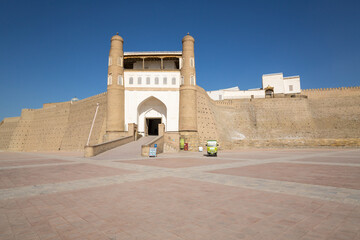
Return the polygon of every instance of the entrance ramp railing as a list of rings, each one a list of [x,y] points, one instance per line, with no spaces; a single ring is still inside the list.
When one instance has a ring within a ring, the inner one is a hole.
[[[110,141],[95,145],[89,146],[85,146],[84,157],[90,157],[95,156],[99,154],[117,147],[121,146],[130,142],[135,141],[134,136],[126,136],[128,137],[124,137]]]

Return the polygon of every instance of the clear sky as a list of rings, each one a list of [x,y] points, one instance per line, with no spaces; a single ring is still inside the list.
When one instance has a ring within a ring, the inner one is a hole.
[[[209,91],[236,86],[243,90],[261,87],[262,74],[283,72],[285,76],[300,75],[302,89],[339,87],[360,85],[360,1],[342,0],[337,1],[327,0],[294,0],[232,1],[164,0],[130,1],[52,0],[36,1],[0,0],[0,121],[5,117],[20,116],[21,108],[41,108],[43,103],[67,101],[76,96],[81,99],[95,95],[106,91],[107,65],[111,37],[117,32],[124,38],[124,51],[182,51],[181,40],[188,31],[195,39],[195,49],[197,84]]]

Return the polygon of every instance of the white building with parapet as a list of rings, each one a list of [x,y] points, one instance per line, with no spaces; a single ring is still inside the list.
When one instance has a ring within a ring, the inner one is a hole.
[[[127,127],[129,123],[137,123],[138,127],[139,134],[146,134],[156,128],[159,123],[165,123],[165,131],[179,131],[179,90],[181,83],[181,77],[182,51],[168,51],[166,52],[124,52],[124,63],[125,107],[125,130],[128,131]]]
[[[194,47],[194,38],[188,34],[182,39],[182,43],[183,47],[182,51],[146,52],[123,52],[123,38],[117,34],[111,38],[108,66],[106,132],[103,139],[110,141],[129,135],[129,124],[135,124],[137,127],[137,132],[145,136],[159,134],[159,126],[164,127],[164,131],[168,133],[177,133],[183,136],[186,135],[190,138],[197,139],[197,121],[196,92],[197,90],[196,81]]]
[[[300,80],[300,76],[296,76],[284,77],[282,73],[275,73],[271,74],[264,74],[262,77],[262,88],[245,90],[240,90],[238,86],[230,88],[211,91],[207,91],[208,95],[214,100],[237,99],[265,98],[266,97],[284,97],[288,96],[293,97],[301,93]]]

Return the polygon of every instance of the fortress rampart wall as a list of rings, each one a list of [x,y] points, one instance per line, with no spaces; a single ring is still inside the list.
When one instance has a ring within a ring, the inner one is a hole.
[[[8,150],[17,151],[23,151],[28,135],[28,134],[32,120],[33,120],[35,111],[32,109],[23,109],[21,113],[21,116],[19,121],[14,131],[9,143]]]
[[[10,118],[6,118],[2,121],[0,123],[0,149],[8,149],[9,147],[10,141],[17,126],[19,122],[20,118],[21,117],[14,117]]]
[[[360,94],[351,96],[346,95],[337,97],[319,98],[309,98],[309,109],[313,120],[315,124],[314,128],[314,132],[316,132],[316,137],[321,138],[334,138],[332,139],[341,138],[360,138]]]
[[[24,151],[31,151],[35,150],[45,151],[58,150],[66,128],[67,126],[69,113],[71,104],[69,102],[65,103],[58,103],[41,109],[37,109],[33,110],[33,118],[30,123],[28,134],[24,146]]]
[[[97,118],[94,125],[93,132],[90,140],[90,144],[96,144],[102,142],[102,135],[106,133],[104,124],[106,115],[106,93],[102,93],[73,103],[69,102],[45,104],[45,107],[40,109],[22,109],[21,117],[15,118],[5,118],[0,126],[0,133],[1,137],[0,144],[0,149],[15,151],[44,151],[67,150],[83,150],[87,140],[94,115],[96,108],[96,103],[100,103]]]
[[[98,95],[78,101],[73,103],[70,109],[69,119],[67,126],[61,145],[61,150],[76,150],[83,149],[87,142],[91,126],[96,109],[98,103],[99,103],[99,107],[90,140],[90,145],[94,145],[102,143],[102,138],[106,131],[106,96],[106,92]]]
[[[199,137],[202,143],[209,139],[219,139],[222,148],[230,149],[245,146],[331,146],[341,145],[360,146],[360,87],[321,90],[304,90],[301,95],[308,95],[308,98],[282,98],[223,100],[219,101],[214,101],[205,95],[198,94],[198,113],[203,114],[198,117],[198,125]],[[205,98],[200,102],[199,97]]]
[[[216,115],[217,111],[217,107],[215,103],[208,95],[204,89],[198,86],[197,87],[197,125],[199,140],[199,145],[204,145],[207,140],[215,139],[219,139],[218,128],[221,124],[221,123],[217,121]]]

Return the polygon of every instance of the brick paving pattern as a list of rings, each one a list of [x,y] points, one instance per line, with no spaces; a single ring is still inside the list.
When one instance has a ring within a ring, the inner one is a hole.
[[[360,239],[360,150],[328,149],[276,149],[272,150],[249,150],[220,152],[218,158],[209,158],[200,153],[161,154],[158,158],[142,158],[138,156],[121,155],[121,150],[91,159],[84,159],[78,153],[14,153],[0,152],[0,240],[73,240],[167,239],[188,240],[229,239],[299,239],[303,240],[316,239]]]
[[[29,159],[31,160],[1,160],[0,163],[0,167],[9,167],[16,166],[33,165],[44,164],[61,163],[65,163],[70,161],[66,161],[57,159],[33,159],[35,160]]]
[[[360,164],[360,158],[352,157],[341,157],[333,156],[330,156],[326,157],[322,157],[310,158],[301,160],[301,161],[308,162],[317,162],[334,163],[347,163],[352,164],[350,163]]]
[[[89,178],[105,176],[124,174],[130,172],[127,170],[122,170],[105,167],[94,166],[94,165],[83,163],[78,164],[57,166],[49,166],[29,168],[24,168],[10,169],[0,170],[0,188],[9,188],[30,185],[34,185],[67,181]]]
[[[169,168],[179,168],[190,167],[208,165],[229,163],[235,161],[212,159],[203,159],[187,158],[186,160],[179,158],[170,159],[168,158],[162,158],[158,159],[154,158],[156,159],[137,160],[127,161],[120,161],[122,162],[134,164],[144,165],[149,166],[153,166]]]
[[[212,171],[212,173],[217,173],[234,175],[275,180],[283,181],[287,181],[310,184],[329,186],[345,188],[360,189],[360,167],[344,166],[340,166],[309,164],[287,163],[268,163],[264,164],[227,169]]]

